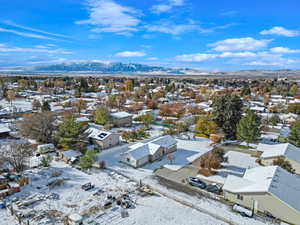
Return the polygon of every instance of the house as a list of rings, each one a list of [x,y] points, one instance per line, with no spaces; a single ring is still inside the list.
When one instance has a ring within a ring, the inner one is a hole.
[[[295,171],[295,173],[300,174],[300,149],[297,147],[289,143],[277,144],[269,145],[271,144],[262,144],[260,143],[257,148],[257,151],[263,152],[261,156],[260,155],[261,163],[266,166],[273,165],[273,161],[279,158],[279,157],[283,157],[288,161],[289,161]]]
[[[224,197],[231,202],[235,203],[250,209],[253,209],[255,213],[258,211],[264,213],[268,213],[286,222],[293,224],[299,224],[300,218],[300,180],[298,176],[292,174],[277,166],[268,166],[266,167],[258,167],[246,170],[245,175],[241,177],[230,175],[227,178],[223,187]]]
[[[126,152],[121,154],[121,159],[120,161],[136,168],[141,167],[150,162],[153,162],[160,159],[165,155],[175,151],[177,150],[177,141],[171,136],[164,136],[156,139],[147,143],[138,143],[130,147],[130,148],[131,149]]]
[[[9,136],[9,134],[11,131],[8,127],[2,124],[0,124],[0,138],[4,138]]]
[[[55,151],[55,147],[54,145],[50,143],[51,144],[46,144],[38,145],[37,148],[37,154],[46,154],[50,152],[54,152]]]
[[[101,130],[98,129],[93,127],[91,127],[85,131],[89,134],[88,137],[93,142],[98,145],[101,149],[105,149],[118,145],[120,142],[120,136],[119,134]]]
[[[60,152],[60,156],[62,159],[63,160],[67,163],[72,164],[79,159],[82,155],[82,153],[78,151],[72,150],[66,150],[68,151],[64,151]]]
[[[111,115],[113,124],[118,127],[130,127],[132,124],[132,116],[133,118],[132,114],[128,113],[124,111],[120,112],[112,113]]]

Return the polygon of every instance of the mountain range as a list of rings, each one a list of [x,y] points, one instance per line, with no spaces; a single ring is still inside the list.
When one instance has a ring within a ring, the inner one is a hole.
[[[188,71],[193,71],[188,69],[179,69],[167,68],[159,66],[152,66],[143,64],[135,63],[108,62],[101,62],[86,61],[82,62],[73,62],[54,64],[41,65],[26,67],[20,67],[16,68],[20,71],[29,72],[66,72],[64,73],[71,72],[82,72],[110,74],[118,74],[122,73],[126,74],[145,73],[152,73],[175,74],[184,74]]]

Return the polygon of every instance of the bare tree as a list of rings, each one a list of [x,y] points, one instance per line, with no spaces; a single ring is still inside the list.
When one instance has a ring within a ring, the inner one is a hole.
[[[16,96],[15,91],[13,90],[8,90],[6,95],[6,99],[11,105],[12,107],[12,102],[15,100]]]
[[[18,172],[22,172],[25,168],[28,157],[32,156],[33,150],[30,144],[28,143],[13,142],[0,150],[0,157],[3,161],[8,163],[10,165]]]
[[[19,124],[20,133],[25,137],[31,138],[43,143],[50,143],[52,140],[53,132],[55,129],[54,123],[55,119],[55,115],[51,112],[44,112],[42,113],[37,113],[26,115],[23,119]]]

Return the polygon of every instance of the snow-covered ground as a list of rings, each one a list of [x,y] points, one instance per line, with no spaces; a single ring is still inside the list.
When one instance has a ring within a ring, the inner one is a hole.
[[[193,196],[171,189],[169,189],[158,183],[153,174],[154,168],[165,163],[170,163],[165,159],[145,166],[145,167],[136,169],[123,164],[119,162],[120,153],[127,151],[129,145],[118,147],[111,150],[110,149],[103,152],[98,157],[106,161],[108,167],[137,181],[141,181],[145,184],[147,184],[167,195],[194,205],[204,212],[211,213],[216,216],[219,216],[226,221],[230,221],[231,224],[242,225],[255,225],[272,224],[270,223],[261,221],[250,218],[245,218],[234,212],[233,213],[229,206],[218,201],[212,200],[204,197],[200,198]],[[183,140],[178,142],[178,149],[185,149],[188,151],[193,151],[194,156],[205,153],[210,148],[208,139],[200,139],[199,143],[195,145],[194,140]],[[229,160],[228,164],[236,164],[245,168],[257,166],[254,158],[247,154],[233,152],[229,153],[228,152]],[[182,159],[178,156],[178,160],[186,160],[186,158]],[[176,162],[174,162],[175,166]]]
[[[165,162],[162,160],[156,165],[149,165],[139,169],[134,169],[119,162],[120,153],[128,149],[129,144],[125,144],[102,152],[99,156],[100,160],[105,160],[108,167],[119,173],[96,170],[88,174],[73,168],[62,162],[53,162],[51,168],[45,169],[34,169],[28,172],[31,181],[29,185],[23,188],[21,192],[10,197],[10,199],[17,197],[25,198],[31,196],[48,196],[52,193],[59,194],[59,200],[48,199],[40,201],[33,206],[36,214],[46,210],[57,210],[63,213],[63,215],[69,215],[73,213],[82,213],[94,206],[99,205],[103,205],[106,200],[108,194],[113,195],[130,192],[130,197],[135,203],[133,209],[128,209],[129,217],[125,218],[121,218],[121,209],[114,204],[112,208],[91,216],[86,222],[93,220],[101,224],[115,224],[130,225],[134,224],[157,225],[171,225],[175,224],[184,225],[219,225],[223,224],[246,225],[261,225],[269,223],[253,219],[243,217],[238,214],[231,211],[230,207],[220,202],[203,197],[189,195],[166,187],[158,182],[153,173],[154,168]],[[184,149],[193,152],[193,154],[202,154],[210,149],[209,143],[207,139],[202,139],[196,145],[194,141],[183,140],[179,140],[178,145],[178,149]],[[139,181],[152,187],[161,194],[149,197],[142,197],[136,194],[137,184]],[[46,184],[52,179],[51,174],[58,171],[61,172],[60,178],[64,178],[65,180],[62,186],[55,187],[51,189]],[[15,225],[5,210],[0,210],[0,225]],[[95,185],[95,189],[88,191],[83,191],[80,185],[90,182]],[[240,161],[241,156],[231,152],[230,163]],[[99,189],[105,192],[97,197],[92,195]],[[184,204],[192,205],[194,207],[189,207]],[[124,176],[131,178],[132,182]],[[243,158],[246,162],[250,159]],[[255,165],[251,161],[249,165]],[[29,206],[27,210],[32,210]]]
[[[18,108],[16,109],[20,109],[20,111],[27,111],[32,109],[32,106],[31,101],[25,100],[27,99],[19,98],[21,99],[16,99],[12,102],[12,106]],[[1,99],[0,101],[0,105],[4,108],[8,108],[11,107],[11,104],[7,101],[5,99]]]
[[[127,225],[137,224],[154,225],[196,225],[200,224],[209,225],[223,225],[227,224],[217,219],[181,204],[171,199],[158,195],[147,197],[142,197],[133,193],[137,189],[137,184],[113,172],[102,171],[92,172],[88,174],[68,166],[62,162],[53,162],[52,168],[44,169],[35,169],[28,173],[31,180],[30,184],[24,187],[21,192],[10,197],[10,199],[15,198],[20,198],[24,199],[34,196],[49,196],[52,192],[59,196],[59,200],[45,199],[34,204],[34,207],[29,206],[24,208],[24,212],[34,211],[36,215],[45,210],[57,210],[64,215],[69,215],[73,213],[82,213],[94,206],[103,204],[106,199],[107,194],[115,195],[129,192],[131,198],[135,203],[133,209],[128,209],[129,217],[125,218],[121,218],[121,209],[115,205],[111,208],[89,217],[84,223],[85,225],[89,221],[94,221],[104,225],[118,224]],[[51,189],[46,185],[49,180],[52,173],[58,171],[62,174],[58,177],[63,177],[65,181],[62,186],[55,187]],[[17,223],[8,215],[7,211],[2,209],[0,213],[1,218],[0,225],[13,225]],[[95,186],[94,190],[88,191],[81,190],[81,185],[88,182],[92,182]],[[99,196],[92,195],[99,188],[105,192]],[[39,224],[34,221],[29,224]],[[61,225],[59,221],[54,224]]]

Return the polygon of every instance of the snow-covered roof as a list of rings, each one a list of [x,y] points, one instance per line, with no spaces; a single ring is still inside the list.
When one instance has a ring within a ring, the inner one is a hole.
[[[259,144],[257,148],[258,151],[262,151],[263,152],[261,156],[261,158],[271,158],[275,157],[284,156],[289,159],[293,160],[299,163],[300,163],[300,149],[293,145],[288,143],[284,143],[282,144],[276,144],[272,145],[266,144]]]
[[[166,148],[167,147],[169,147],[176,144],[177,143],[176,139],[175,139],[171,136],[169,135],[165,135],[167,136],[160,137],[150,142],[155,144],[158,145],[159,145]]]
[[[78,151],[72,150],[68,150],[61,153],[65,156],[63,157],[66,157],[67,159],[71,159],[79,157],[83,154],[82,153]]]
[[[284,202],[290,207],[300,211],[300,202],[298,196],[300,196],[300,178],[296,175],[292,174],[277,166],[269,166],[265,167],[258,167],[246,170],[243,178],[238,177],[231,175],[228,176],[223,187],[223,190],[228,191],[234,193],[269,193]]]
[[[263,112],[265,109],[265,107],[255,106],[249,108],[254,111],[259,111]]]
[[[115,118],[124,118],[132,116],[131,114],[124,111],[120,112],[112,113],[111,116]]]
[[[76,122],[88,122],[91,120],[89,118],[85,117],[78,117],[80,118],[76,118]]]
[[[8,127],[2,124],[0,124],[0,133],[7,133],[11,131]]]
[[[126,153],[131,155],[134,159],[138,160],[143,158],[149,155],[149,148],[148,144],[144,144],[144,145],[138,147],[130,150],[126,152]]]
[[[156,139],[150,142],[146,143],[137,143],[131,146],[129,151],[125,152],[130,155],[137,160],[141,159],[149,155],[153,155],[158,151],[160,147],[169,147],[176,144],[178,142],[171,136],[167,135]]]
[[[290,128],[288,127],[282,127],[280,131],[280,136],[285,137],[283,138],[287,138],[290,134]]]
[[[96,128],[92,127],[91,127],[87,129],[86,132],[87,133],[89,134],[88,137],[91,138],[98,140],[103,140],[108,137],[108,136],[112,134],[111,132],[100,130]]]

